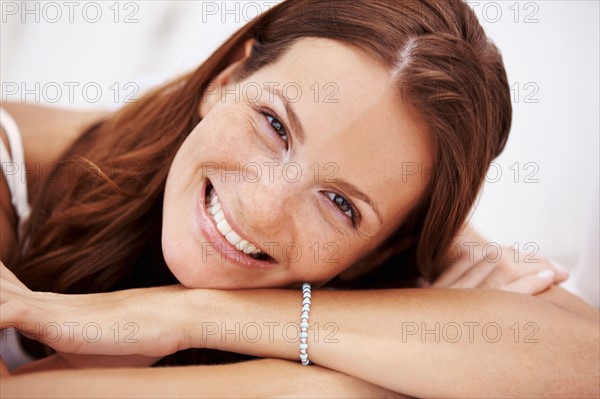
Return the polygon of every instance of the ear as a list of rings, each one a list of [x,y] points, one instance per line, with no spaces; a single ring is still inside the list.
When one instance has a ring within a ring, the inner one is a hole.
[[[248,59],[251,54],[255,39],[248,39],[244,44],[243,48],[236,52],[232,58],[232,63],[222,71],[210,82],[205,91],[199,106],[199,114],[202,119],[210,112],[210,110],[222,100],[223,87],[229,84],[233,81],[234,74],[243,63]]]

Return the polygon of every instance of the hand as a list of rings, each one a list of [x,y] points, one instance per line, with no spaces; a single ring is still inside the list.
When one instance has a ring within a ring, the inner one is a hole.
[[[181,308],[178,293],[187,290],[179,285],[141,289],[136,289],[106,293],[81,295],[67,295],[44,292],[33,292],[20,282],[8,268],[0,262],[0,324],[2,328],[15,327],[25,335],[46,344],[72,361],[87,363],[89,359],[64,354],[89,355],[139,355],[153,357],[161,357],[179,351],[184,332],[179,326],[184,324],[181,313],[176,311]]]
[[[464,258],[452,264],[431,284],[423,283],[422,287],[443,288],[474,288],[506,291],[534,295],[544,291],[554,284],[558,284],[566,280],[569,275],[568,271],[554,262],[540,257],[532,257],[525,260],[520,259],[517,263],[512,257],[513,253],[510,248],[501,247],[502,256],[496,262],[484,257],[476,261]]]

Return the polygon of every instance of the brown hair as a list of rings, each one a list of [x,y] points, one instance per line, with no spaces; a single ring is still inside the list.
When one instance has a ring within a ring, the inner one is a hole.
[[[396,75],[399,91],[415,107],[426,122],[436,144],[435,169],[425,196],[394,234],[362,262],[380,263],[395,254],[408,263],[401,265],[391,261],[374,273],[434,278],[441,272],[445,250],[464,222],[482,184],[489,164],[503,150],[511,124],[511,103],[506,73],[498,50],[487,38],[474,13],[464,2],[457,0],[288,0],[272,8],[239,30],[196,70],[152,91],[142,98],[89,127],[68,150],[35,194],[25,240],[20,243],[22,255],[13,266],[16,275],[32,289],[68,293],[89,293],[133,287],[176,283],[164,262],[161,249],[162,201],[167,173],[176,152],[186,137],[199,122],[198,106],[211,80],[231,63],[249,38],[256,40],[251,56],[236,74],[240,80],[276,60],[297,40],[306,37],[328,38],[351,44],[365,50]]]

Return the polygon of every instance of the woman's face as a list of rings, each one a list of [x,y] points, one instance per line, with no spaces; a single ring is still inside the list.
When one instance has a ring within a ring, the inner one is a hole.
[[[402,100],[394,76],[367,54],[351,46],[325,39],[302,39],[295,43],[277,62],[267,66],[240,82],[231,81],[231,73],[242,59],[222,73],[208,89],[199,111],[202,119],[182,145],[172,163],[165,190],[162,240],[163,252],[167,265],[179,281],[186,286],[224,289],[290,286],[302,282],[323,283],[344,271],[354,262],[374,248],[396,229],[424,192],[433,160],[433,146],[424,126],[408,102]]]

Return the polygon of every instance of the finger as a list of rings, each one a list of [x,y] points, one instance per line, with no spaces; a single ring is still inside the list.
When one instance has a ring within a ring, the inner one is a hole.
[[[534,295],[545,290],[554,284],[555,277],[555,273],[553,269],[545,269],[535,274],[530,274],[522,277],[508,284],[501,286],[499,290],[525,294]]]
[[[535,275],[547,269],[552,270],[549,264],[545,260],[540,261],[536,259],[535,262],[528,262],[516,263],[511,261],[499,262],[489,276],[481,283],[479,288],[488,289],[502,289],[502,287],[511,283],[516,282],[526,276]],[[552,275],[556,277],[556,272]]]
[[[550,269],[554,271],[554,284],[558,284],[568,279],[569,275],[568,270],[559,264],[549,259],[541,258],[536,259],[525,262],[515,264],[513,280],[515,281],[525,276],[535,274],[547,269]],[[508,284],[508,281],[504,282]]]
[[[549,264],[555,272],[555,284],[566,281],[569,278],[570,274],[568,269],[559,263],[554,260],[550,259],[547,260]]]
[[[454,288],[472,288],[479,287],[484,281],[491,285],[497,284],[498,277],[490,277],[496,274],[496,264],[484,259],[475,264],[454,283],[451,287]],[[505,281],[501,282],[505,284]]]
[[[447,267],[439,277],[433,282],[431,286],[435,288],[443,288],[452,286],[455,283],[473,266],[473,262],[468,259],[457,261],[447,266]]]

